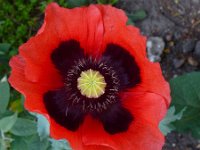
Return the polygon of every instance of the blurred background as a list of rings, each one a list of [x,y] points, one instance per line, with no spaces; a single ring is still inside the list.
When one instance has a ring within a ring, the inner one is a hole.
[[[172,91],[172,104],[165,119],[160,124],[160,129],[166,136],[166,143],[162,150],[200,150],[200,0],[57,0],[56,2],[65,7],[71,8],[86,5],[93,3],[108,4],[112,5],[125,11],[129,19],[128,24],[136,25],[147,38],[147,54],[150,61],[160,63],[166,80],[169,81]],[[24,109],[23,105],[24,97],[10,87],[7,81],[10,71],[8,64],[9,60],[12,56],[17,54],[17,50],[20,45],[28,40],[31,36],[35,34],[43,22],[45,6],[53,0],[0,0],[0,150],[5,150],[9,149],[14,150],[69,150],[70,148],[67,141],[63,140],[57,141],[49,138],[48,123],[43,116],[36,114],[31,114]]]

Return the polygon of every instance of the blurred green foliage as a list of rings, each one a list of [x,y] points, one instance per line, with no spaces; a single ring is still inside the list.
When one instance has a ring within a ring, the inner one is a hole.
[[[10,95],[10,87],[7,81],[6,77],[4,77],[4,78],[0,80],[0,150],[9,150],[7,149],[16,150],[67,150],[71,150],[70,146],[66,140],[55,140],[50,138],[49,135],[49,123],[45,117],[39,114],[31,113],[31,114],[25,110],[22,106],[23,106],[23,98],[21,99],[16,98],[16,100],[14,99],[9,101]]]
[[[0,107],[1,105],[0,114],[1,114],[5,112],[7,108],[9,102],[10,96],[10,87],[7,81],[7,78],[5,77],[1,79],[0,84],[0,100],[2,99],[5,101],[0,101]]]
[[[109,4],[113,5],[117,3],[119,1],[117,0],[98,0],[96,1],[100,4]]]
[[[34,14],[34,11],[37,12],[37,7],[36,9],[34,8],[38,6],[37,3],[38,3],[36,0],[24,1],[23,0],[11,1],[0,0],[1,5],[0,6],[0,19],[1,17],[0,24],[1,22],[0,31],[0,35],[3,35],[0,40],[3,44],[3,42],[9,43],[17,47],[18,46],[28,37],[30,36],[36,25],[35,22],[37,22],[39,18],[38,17],[39,14],[38,13]]]
[[[66,0],[67,6],[68,8],[72,8],[76,7],[90,5],[88,4],[94,3],[94,0]]]
[[[0,0],[0,29],[0,43],[9,43],[16,48],[17,47],[22,43],[28,39],[32,34],[36,32],[40,25],[41,25],[43,17],[43,11],[45,7],[48,3],[52,2],[53,0],[42,1],[38,0]],[[58,0],[58,3],[63,6],[67,6],[65,0]]]
[[[172,102],[170,107],[167,113],[165,118],[161,121],[159,126],[161,131],[166,135],[175,129],[178,133],[179,132],[189,133],[193,135],[193,137],[200,139],[200,72],[191,72],[193,73],[188,73],[181,76],[176,77],[170,80],[170,86],[171,90]],[[176,115],[175,113],[176,110]]]
[[[41,25],[43,21],[43,12],[47,4],[53,1],[53,0],[42,1],[38,0],[0,0],[0,78],[1,78],[6,74],[8,74],[10,68],[8,66],[8,61],[12,56],[17,54],[17,48],[23,43],[31,36],[36,33],[36,32]],[[58,0],[57,2],[62,6],[67,6],[67,4],[65,0]]]
[[[185,110],[186,110],[186,107],[181,110],[180,112],[175,114],[175,106],[171,106],[168,111],[165,118],[160,122],[159,127],[163,134],[166,135],[176,129],[174,125],[172,123],[176,121],[181,119]]]
[[[138,10],[136,11],[131,13],[127,13],[128,18],[133,22],[144,20],[147,16],[147,14],[145,10]]]
[[[177,120],[173,123],[177,130],[177,131],[184,132],[190,132],[194,137],[199,138],[200,138],[200,72],[192,72],[194,73],[189,73],[175,78],[170,81],[171,90],[172,102],[172,106],[176,107],[176,109],[179,113],[185,106],[186,108],[186,109],[183,113],[183,115],[180,120]]]

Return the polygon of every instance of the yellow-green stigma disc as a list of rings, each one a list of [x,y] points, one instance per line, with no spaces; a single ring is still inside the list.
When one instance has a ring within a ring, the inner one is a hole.
[[[88,69],[90,70],[82,71],[80,76],[77,80],[77,86],[80,91],[82,95],[86,96],[88,98],[97,98],[104,94],[105,92],[106,83],[104,78],[105,77],[101,75],[99,71],[94,71],[96,70]]]

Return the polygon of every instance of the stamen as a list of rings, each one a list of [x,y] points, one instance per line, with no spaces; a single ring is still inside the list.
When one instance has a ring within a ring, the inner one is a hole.
[[[74,62],[74,65],[68,71],[65,75],[65,87],[66,91],[69,96],[68,100],[69,106],[82,105],[82,111],[94,113],[92,114],[100,113],[111,107],[111,105],[112,105],[117,102],[117,93],[119,90],[120,84],[119,77],[116,73],[113,67],[108,65],[106,60],[100,60],[88,58],[89,59],[83,58],[85,59],[80,59]]]
[[[104,94],[105,92],[105,88],[107,84],[106,83],[104,78],[100,73],[99,71],[94,71],[96,70],[88,69],[90,70],[82,71],[80,76],[77,80],[77,87],[80,91],[82,95],[86,96],[88,98],[97,98]]]

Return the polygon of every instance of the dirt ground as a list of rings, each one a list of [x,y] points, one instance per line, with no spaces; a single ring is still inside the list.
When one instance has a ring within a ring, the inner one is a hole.
[[[164,76],[168,80],[178,75],[181,75],[185,73],[200,70],[200,55],[196,51],[197,47],[197,43],[200,43],[200,0],[121,0],[117,5],[117,7],[121,8],[129,13],[134,12],[141,9],[146,11],[148,15],[144,20],[135,23],[141,30],[143,34],[149,37],[155,36],[163,39],[165,43],[165,48],[161,56],[161,61],[160,61]],[[162,150],[200,150],[200,139],[199,141],[187,134],[181,134],[173,132],[166,137],[166,143]]]

